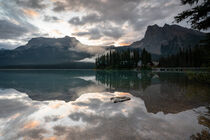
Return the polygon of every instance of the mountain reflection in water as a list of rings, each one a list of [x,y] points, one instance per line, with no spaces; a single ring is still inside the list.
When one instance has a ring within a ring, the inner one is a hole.
[[[11,89],[0,91],[0,127],[1,136],[5,139],[18,139],[22,138],[29,139],[58,139],[56,140],[65,139],[107,139],[105,140],[114,139],[159,139],[185,139],[196,133],[206,128],[198,123],[197,120],[200,114],[204,114],[208,111],[205,107],[200,107],[196,109],[184,111],[176,114],[169,114],[165,115],[161,112],[155,114],[153,113],[148,113],[143,100],[128,93],[116,92],[112,93],[108,92],[102,93],[90,93],[84,94],[74,101],[66,102],[57,100],[49,101],[34,101],[29,98],[27,94]],[[110,101],[110,97],[117,96],[120,95],[125,95],[131,97],[130,101],[115,104]]]
[[[130,93],[134,96],[139,97],[144,100],[145,104],[147,108],[148,112],[156,113],[160,111],[167,113],[175,113],[200,106],[209,105],[210,97],[210,90],[209,86],[189,81],[185,75],[180,73],[159,73],[157,74],[149,72],[144,72],[140,73],[133,71],[104,71],[82,70],[35,70],[27,71],[22,70],[18,71],[0,71],[0,89],[8,89],[12,88],[24,93],[28,94],[31,99],[40,101],[49,100],[63,100],[67,102],[73,100],[77,99],[81,95],[86,93],[97,92],[113,92],[117,91],[122,92],[126,92]]]
[[[200,118],[206,118],[209,122],[209,113],[210,89],[208,85],[196,83],[187,79],[186,75],[179,73],[161,73],[126,71],[103,71],[81,70],[21,70],[17,71],[0,71],[0,140],[25,138],[26,139],[106,139],[188,139],[198,133],[205,130],[209,131],[208,126],[203,124]],[[110,98],[117,95],[125,95],[131,97],[130,101],[115,104],[110,101]]]

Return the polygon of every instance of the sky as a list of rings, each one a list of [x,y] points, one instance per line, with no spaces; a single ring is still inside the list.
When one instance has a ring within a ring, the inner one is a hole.
[[[25,44],[32,38],[37,37],[53,37],[57,38],[67,36],[75,37],[82,43],[88,45],[113,45],[120,46],[127,45],[135,41],[142,39],[144,36],[145,31],[148,25],[157,24],[162,27],[165,23],[169,24],[173,24],[174,18],[177,14],[190,7],[182,6],[179,0],[0,0],[0,48],[12,49]],[[180,25],[187,27],[190,27],[183,21]]]

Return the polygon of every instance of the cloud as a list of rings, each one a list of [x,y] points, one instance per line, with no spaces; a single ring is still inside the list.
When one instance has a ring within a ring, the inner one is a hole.
[[[92,14],[90,14],[86,16],[84,16],[80,19],[79,17],[74,17],[69,20],[69,23],[77,26],[79,25],[83,25],[87,24],[96,23],[102,21],[101,17],[98,15],[94,13]]]
[[[180,6],[180,1],[174,0],[169,1],[167,0],[6,0],[2,1],[0,7],[1,20],[6,20],[12,22],[13,24],[20,25],[30,32],[24,37],[31,38],[31,33],[34,34],[40,30],[44,33],[48,33],[50,37],[51,36],[60,37],[64,35],[74,35],[80,40],[84,41],[84,43],[95,45],[104,44],[110,45],[111,44],[131,43],[134,41],[140,40],[144,35],[146,29],[148,25],[158,24],[159,25],[163,25],[166,23],[170,24],[173,21],[173,17],[183,10],[187,9],[186,6]],[[58,30],[61,34],[54,33],[53,30]],[[56,22],[60,23],[56,25],[52,23]],[[63,21],[61,23],[58,21]]]
[[[119,27],[109,27],[102,30],[102,31],[105,36],[111,37],[115,39],[118,39],[124,34],[123,30]]]
[[[17,1],[13,1],[7,0],[9,1],[1,1],[0,8],[1,9],[0,12],[1,15],[0,20],[0,33],[1,31],[0,38],[0,48],[12,49],[19,46],[24,44],[30,39],[33,37],[40,36],[44,35],[45,33],[39,31],[39,29],[36,25],[35,23],[31,23],[30,19],[36,19],[33,17],[40,16],[39,11],[39,10],[34,9],[27,7],[28,8],[24,8],[24,6],[20,7],[19,4],[15,3]],[[24,2],[19,0],[18,2]]]
[[[71,24],[75,24],[75,23],[80,25],[84,24],[84,21],[87,25],[87,23],[106,22],[113,22],[118,25],[121,25],[125,23],[125,22],[129,22],[131,23],[135,22],[135,20],[139,18],[138,11],[139,13],[139,9],[138,7],[140,3],[140,1],[138,0],[133,0],[129,1],[125,0],[105,1],[99,1],[95,0],[87,1],[81,0],[77,2],[76,2],[73,0],[69,0],[67,1],[68,7],[69,9],[74,10],[82,9],[87,11],[91,11],[99,14],[93,14],[87,15],[81,18],[81,20],[77,20],[80,18],[76,17],[75,17],[69,20]]]
[[[58,1],[57,0],[54,4],[54,6],[53,11],[57,12],[61,12],[66,10],[66,6],[65,3]]]
[[[55,16],[44,16],[44,21],[51,22],[59,21],[59,18]]]
[[[80,60],[78,61],[80,62],[87,62],[94,63],[96,58],[96,56],[95,56],[91,58],[87,58]]]
[[[36,9],[43,9],[47,6],[43,3],[43,0],[14,0],[16,4],[22,7],[24,7]]]
[[[1,138],[6,139],[46,139],[54,138],[67,140],[70,139],[77,139],[79,140],[88,137],[88,139],[141,139],[155,139],[153,138],[167,139],[187,139],[193,134],[205,128],[205,126],[200,125],[197,120],[200,114],[207,116],[208,109],[204,107],[193,108],[192,105],[188,110],[175,113],[164,114],[160,108],[159,113],[149,112],[144,100],[131,94],[122,92],[113,92],[85,93],[83,92],[88,90],[81,90],[83,94],[74,100],[67,102],[60,100],[56,97],[56,100],[39,101],[30,99],[27,94],[11,89],[4,90],[0,90],[0,112]],[[126,102],[114,104],[110,101],[110,97],[123,96],[125,95],[131,98],[131,100]],[[79,76],[79,79],[95,79],[90,76]],[[90,92],[94,86],[92,83]],[[109,89],[106,85],[102,87]],[[53,105],[56,108],[52,108]],[[191,116],[190,118],[185,116]],[[7,131],[12,130],[14,131]]]
[[[79,32],[73,33],[73,35],[78,36],[88,36],[89,38],[89,40],[94,40],[101,39],[103,37],[108,37],[116,39],[119,39],[124,33],[124,32],[121,28],[117,27],[108,26],[102,27],[104,26],[97,26],[96,28],[92,28],[87,31],[83,32]]]
[[[80,43],[76,40],[74,42],[72,39],[72,44],[74,44],[75,48],[69,48],[69,50],[71,50],[81,52],[87,52],[94,55],[96,54],[100,54],[104,52],[106,47],[98,46],[94,45],[96,46],[91,46],[82,44]]]
[[[19,38],[17,37],[22,36],[29,32],[30,31],[26,28],[20,25],[17,25],[7,20],[0,20],[0,30],[1,34],[0,35],[0,39],[10,39]]]
[[[17,43],[13,44],[9,42],[2,41],[1,43],[0,41],[0,50],[3,49],[10,49],[8,50],[13,49],[19,46],[20,44],[16,42]]]
[[[127,46],[131,44],[132,43],[130,43],[123,42],[118,45],[122,46]]]
[[[90,40],[96,40],[101,38],[102,37],[101,30],[100,32],[99,28],[93,28],[88,31],[82,32],[77,32],[72,34],[72,35],[77,36],[88,36]]]
[[[22,9],[25,15],[29,16],[30,17],[38,17],[39,15],[39,13],[31,9]]]
[[[0,99],[1,106],[0,113],[0,119],[2,118],[6,118],[13,114],[20,112],[20,110],[28,109],[27,108],[28,106],[23,103],[20,102],[15,100],[4,99]]]
[[[23,128],[26,129],[30,129],[35,128],[40,125],[40,122],[36,121],[29,121],[31,122],[26,122],[28,123],[24,124]]]
[[[133,38],[128,40],[138,40],[143,36],[146,29],[148,25],[157,24],[164,24],[167,20],[172,22],[174,15],[176,15],[180,9],[184,9],[180,5],[179,1],[173,0],[172,1],[164,0],[158,1],[160,0],[99,0],[66,0],[65,4],[63,3],[64,8],[59,8],[65,11],[75,11],[73,12],[81,11],[85,11],[87,14],[80,15],[71,17],[69,21],[69,25],[70,24],[77,27],[82,27],[78,32],[73,34],[78,35],[87,36],[91,40],[96,39],[94,40],[101,39],[105,36],[112,38],[115,42],[119,39],[123,37],[123,41],[122,39],[121,42],[128,42],[125,40],[130,32],[133,32],[133,35],[138,33],[139,34],[131,37]],[[91,29],[86,27],[91,26]],[[83,30],[84,27],[87,30]]]
[[[30,139],[43,139],[43,135],[48,132],[43,128],[36,128],[34,129],[24,129],[24,131],[20,131],[15,139],[19,139],[25,137],[23,138]]]

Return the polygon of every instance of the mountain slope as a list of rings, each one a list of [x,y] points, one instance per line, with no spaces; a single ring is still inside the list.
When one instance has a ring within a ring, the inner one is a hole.
[[[77,38],[65,36],[67,37],[61,38],[43,38],[43,37],[31,39],[26,45],[22,46],[19,47],[13,50],[1,51],[0,52],[0,66],[11,65],[50,65],[54,64],[71,63],[78,61],[85,58],[93,56],[91,54],[84,51],[79,50],[77,46],[86,46],[82,44],[76,39]]]
[[[144,37],[142,40],[132,43],[134,44],[129,45],[134,48],[144,48],[151,53],[160,54],[164,54],[164,55],[168,53],[171,54],[176,53],[176,51],[180,48],[185,48],[190,46],[192,47],[205,37],[205,33],[186,28],[176,25],[170,25],[166,24],[162,27],[157,26],[159,25],[148,26]],[[161,48],[162,45],[162,50]]]
[[[13,50],[0,50],[0,66],[15,66],[38,65],[39,67],[42,65],[49,65],[49,67],[54,67],[58,65],[63,68],[62,64],[68,65],[68,68],[72,68],[71,66],[77,63],[77,69],[84,64],[78,64],[79,61],[86,58],[90,58],[99,54],[98,48],[105,48],[107,50],[112,49],[119,51],[127,49],[139,48],[140,54],[143,47],[152,54],[152,60],[158,60],[161,55],[167,55],[174,54],[178,52],[179,48],[183,48],[192,47],[205,37],[205,33],[200,32],[186,28],[176,25],[168,25],[166,24],[162,27],[157,26],[159,25],[148,26],[144,37],[142,40],[135,42],[128,46],[122,46],[118,47],[110,46],[102,47],[84,45],[79,42],[76,38],[67,36],[63,38],[47,38],[41,37],[37,38],[33,38],[25,45],[17,48]],[[102,52],[106,50],[102,49]]]

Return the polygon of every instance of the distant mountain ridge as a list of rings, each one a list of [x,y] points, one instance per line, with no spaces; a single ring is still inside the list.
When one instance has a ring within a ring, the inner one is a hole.
[[[43,37],[33,38],[30,40],[29,40],[27,44],[23,46],[21,46],[15,49],[16,50],[24,50],[33,48],[36,49],[34,48],[47,47],[51,46],[58,47],[67,49],[73,47],[74,47],[78,44],[82,44],[74,37],[65,36],[64,38],[47,38]]]
[[[159,26],[155,24],[156,25],[148,26],[145,35],[143,39],[139,41],[137,41],[131,44],[130,47],[135,48],[139,48],[143,49],[144,48],[151,53],[162,55],[169,53],[170,54],[176,53],[177,49],[180,48],[185,48],[190,46],[193,47],[201,40],[205,37],[205,33],[204,33],[194,30],[182,27],[178,25],[170,25],[166,24],[162,27],[159,27]],[[166,51],[172,49],[175,51],[169,52]],[[167,45],[168,47],[168,48],[166,47]],[[161,48],[162,46],[162,50]]]
[[[59,65],[59,67],[64,68],[63,64],[64,65],[68,65],[68,68],[74,68],[72,67],[78,68],[83,67],[83,64],[87,62],[79,63],[86,58],[90,58],[98,54],[88,52],[87,49],[88,47],[94,50],[92,46],[85,45],[81,43],[74,37],[65,36],[64,38],[48,38],[40,37],[29,40],[27,44],[19,47],[13,50],[0,50],[0,66],[17,66],[21,65],[25,67],[28,65],[33,66],[42,67],[42,65],[49,65],[50,68]],[[177,53],[179,48],[183,48],[192,47],[205,37],[205,33],[186,28],[176,25],[171,25],[165,24],[162,28],[157,25],[148,26],[145,35],[143,39],[135,42],[130,45],[117,47],[113,46],[106,47],[107,50],[112,49],[118,50],[139,48],[140,53],[144,48],[152,54],[152,58],[156,60],[162,55],[168,55]],[[91,66],[93,69],[93,62]],[[87,65],[84,67],[88,67]]]
[[[76,38],[67,36],[63,38],[46,38],[42,37],[36,38],[32,38],[26,45],[22,46],[19,47],[13,50],[1,51],[0,52],[0,66],[11,65],[48,65],[61,64],[66,63],[64,64],[71,63],[75,63],[78,61],[92,56],[93,55],[89,53],[78,49],[77,47],[82,45],[84,46],[86,45],[81,44]]]

